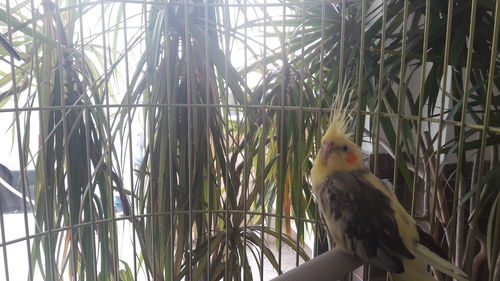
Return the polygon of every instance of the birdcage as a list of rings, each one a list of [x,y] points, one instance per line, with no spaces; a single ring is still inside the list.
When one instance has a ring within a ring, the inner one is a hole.
[[[390,181],[397,196],[418,223],[447,252],[451,261],[477,280],[497,280],[499,274],[500,222],[499,175],[500,89],[498,49],[500,2],[493,0],[332,0],[162,0],[7,0],[0,4],[0,124],[1,128],[0,189],[0,280],[269,280],[281,274],[282,281],[309,274],[334,276],[349,271],[348,280],[385,280],[386,273],[372,266],[348,263],[348,256],[339,256],[308,269],[333,246],[311,191],[310,169],[329,119],[334,101],[343,100],[343,109],[350,113],[352,137],[365,153],[365,163],[377,176]]]

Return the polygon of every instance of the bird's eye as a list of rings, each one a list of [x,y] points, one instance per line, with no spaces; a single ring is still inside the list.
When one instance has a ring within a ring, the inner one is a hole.
[[[342,149],[344,152],[348,150],[348,146],[346,145],[344,145],[343,144]]]

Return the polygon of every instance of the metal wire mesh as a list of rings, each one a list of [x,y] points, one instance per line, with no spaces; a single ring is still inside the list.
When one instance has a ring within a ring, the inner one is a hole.
[[[11,280],[267,280],[325,251],[326,234],[309,185],[309,172],[335,98],[345,96],[346,110],[352,110],[353,139],[367,152],[367,164],[377,176],[390,179],[399,198],[416,219],[448,251],[452,261],[478,280],[492,280],[498,272],[500,202],[497,183],[499,173],[498,48],[500,1],[375,0],[345,1],[310,0],[306,1],[254,0],[158,1],[10,0],[0,4],[0,32],[21,56],[20,61],[0,48],[0,116],[3,142],[0,179],[0,277]],[[385,274],[367,266],[362,272],[350,275],[350,280],[373,280]],[[476,242],[487,250],[484,254]]]

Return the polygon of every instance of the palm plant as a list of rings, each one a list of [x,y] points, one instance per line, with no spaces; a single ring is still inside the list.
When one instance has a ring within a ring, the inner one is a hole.
[[[261,261],[254,250],[258,248],[276,269],[280,270],[273,254],[264,243],[264,233],[276,237],[298,250],[303,258],[308,258],[287,236],[263,224],[264,215],[257,210],[265,208],[260,202],[269,195],[258,178],[266,178],[275,161],[263,158],[269,141],[266,130],[268,120],[249,110],[244,112],[244,119],[234,119],[235,110],[220,105],[230,105],[229,91],[238,104],[251,103],[253,98],[234,67],[230,64],[227,48],[222,48],[220,44],[229,44],[225,22],[229,20],[226,10],[208,6],[188,7],[172,2],[163,7],[153,7],[150,12],[149,22],[150,30],[146,36],[146,50],[137,69],[148,69],[145,73],[137,72],[124,103],[148,103],[143,115],[147,122],[146,153],[138,174],[140,179],[134,197],[137,213],[148,215],[133,222],[140,242],[145,264],[155,280],[173,280],[182,276],[192,280],[218,280],[223,277],[233,280],[252,280],[252,272],[249,266],[248,249],[255,255],[257,262]],[[128,111],[122,111],[122,120],[126,120]],[[131,108],[132,115],[138,108]]]

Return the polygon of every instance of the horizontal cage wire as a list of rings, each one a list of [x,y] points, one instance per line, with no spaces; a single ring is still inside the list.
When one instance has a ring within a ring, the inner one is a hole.
[[[0,136],[0,280],[155,280],[301,280],[317,275],[346,280],[387,280],[387,271],[338,255],[329,266],[318,262],[336,246],[312,190],[311,168],[322,146],[322,138],[335,112],[345,112],[352,141],[363,151],[363,163],[379,178],[385,180],[418,225],[431,236],[453,264],[463,269],[471,280],[497,280],[500,275],[500,162],[500,58],[498,49],[500,1],[411,0],[211,0],[162,1],[10,0],[0,3]],[[432,268],[430,274],[440,280],[449,280]]]

